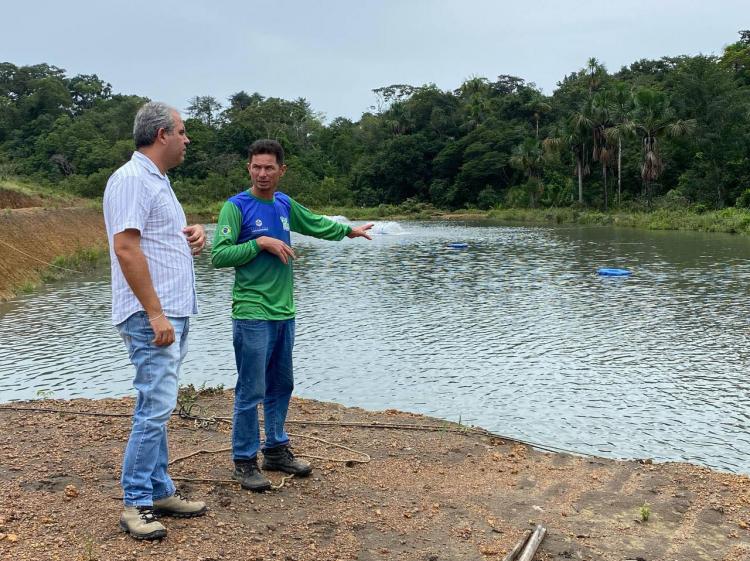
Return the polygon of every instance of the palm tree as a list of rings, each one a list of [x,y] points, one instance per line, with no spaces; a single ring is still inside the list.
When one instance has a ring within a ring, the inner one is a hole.
[[[614,125],[605,131],[606,138],[610,143],[617,142],[617,167],[618,189],[618,205],[621,204],[622,178],[622,143],[623,139],[633,135],[634,130],[630,120],[630,112],[632,109],[632,103],[633,97],[626,83],[622,82],[616,82],[609,97],[610,105],[609,113]]]
[[[652,183],[658,179],[665,167],[665,163],[661,156],[659,143],[659,139],[665,136],[676,137],[690,134],[695,130],[696,124],[695,119],[683,120],[677,119],[674,111],[670,106],[668,96],[663,92],[648,88],[642,88],[634,93],[634,102],[633,119],[630,125],[642,139],[642,153],[641,176],[644,183],[644,188],[650,205]]]
[[[523,142],[514,149],[510,159],[510,164],[517,169],[521,170],[527,178],[527,184],[529,188],[530,204],[532,208],[536,206],[537,197],[541,195],[542,190],[541,177],[544,152],[541,144],[538,140],[527,138]]]
[[[608,90],[603,90],[591,97],[590,103],[585,104],[586,109],[589,111],[592,131],[592,160],[600,162],[602,169],[603,183],[604,205],[605,211],[608,207],[608,186],[607,182],[608,174],[608,170],[611,165],[614,154],[608,136],[608,130],[614,127],[612,106],[612,102]]]
[[[585,71],[587,76],[589,95],[593,94],[602,84],[607,75],[605,66],[598,61],[594,56],[588,59]]]
[[[538,95],[533,98],[526,106],[529,111],[531,111],[535,123],[536,139],[539,140],[539,123],[542,116],[543,115],[550,112],[552,108],[551,104],[545,100],[544,96]]]
[[[583,204],[583,177],[591,172],[588,163],[588,149],[587,142],[590,137],[590,121],[584,112],[576,112],[564,122],[563,126],[544,140],[542,145],[548,155],[566,149],[570,150],[572,156],[575,161],[575,174],[578,180],[578,202]]]

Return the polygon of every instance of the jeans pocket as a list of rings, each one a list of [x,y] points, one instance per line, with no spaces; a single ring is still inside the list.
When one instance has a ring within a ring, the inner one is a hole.
[[[233,341],[235,348],[244,348],[248,347],[260,349],[265,348],[268,343],[270,327],[270,322],[266,320],[233,320]]]
[[[132,361],[133,356],[136,351],[138,346],[147,346],[154,337],[153,329],[151,327],[145,312],[136,312],[123,322],[116,327],[120,335],[123,340],[130,358]]]

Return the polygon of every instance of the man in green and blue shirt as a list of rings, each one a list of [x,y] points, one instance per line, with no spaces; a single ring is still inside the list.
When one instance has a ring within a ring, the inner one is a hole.
[[[246,489],[262,491],[270,488],[270,481],[258,470],[257,455],[260,449],[260,434],[257,407],[263,402],[265,439],[263,447],[263,469],[276,470],[301,476],[310,475],[311,465],[293,456],[284,425],[293,388],[292,350],[294,341],[293,260],[295,256],[291,246],[291,231],[336,242],[344,238],[370,237],[368,231],[373,224],[351,227],[313,213],[277,189],[279,181],[286,171],[283,149],[277,141],[260,139],[250,146],[248,169],[252,183],[250,189],[232,197],[224,205],[219,216],[212,253],[212,261],[215,267],[235,267],[235,280],[232,297],[233,339],[238,375],[235,393],[232,440],[233,457],[235,464],[234,478]]]

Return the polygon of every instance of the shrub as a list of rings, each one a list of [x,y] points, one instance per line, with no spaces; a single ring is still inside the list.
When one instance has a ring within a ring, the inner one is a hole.
[[[750,189],[745,189],[737,198],[735,204],[736,207],[741,208],[750,209]]]
[[[526,208],[528,205],[529,196],[525,188],[521,186],[515,186],[508,189],[505,194],[504,201],[505,206],[512,208]]]
[[[689,199],[680,191],[676,189],[673,189],[668,191],[665,195],[655,200],[654,205],[657,209],[676,210],[680,210],[688,208],[690,205]]]

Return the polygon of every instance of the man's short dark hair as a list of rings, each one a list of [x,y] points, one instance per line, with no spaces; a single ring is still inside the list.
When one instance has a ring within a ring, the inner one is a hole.
[[[260,139],[253,142],[248,151],[248,159],[251,160],[254,155],[267,154],[274,155],[278,165],[284,165],[284,151],[281,145],[278,141],[270,139]]]

